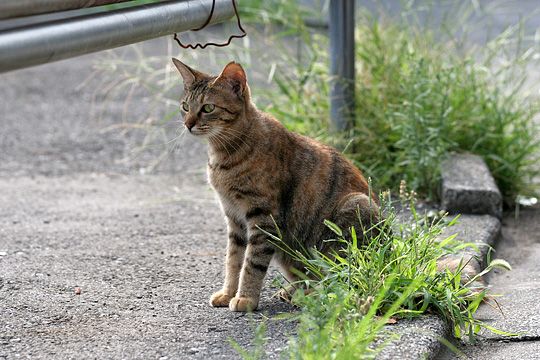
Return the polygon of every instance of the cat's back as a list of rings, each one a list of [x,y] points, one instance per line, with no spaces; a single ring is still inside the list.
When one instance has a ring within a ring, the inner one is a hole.
[[[314,139],[287,130],[281,123],[269,116],[267,120],[270,125],[270,134],[267,138],[270,143],[275,143],[275,153],[278,157],[277,161],[283,162],[289,174],[295,174],[299,177],[311,182],[318,191],[330,188],[337,187],[338,192],[368,192],[367,182],[358,168],[342,154],[334,148],[324,144]],[[273,154],[269,155],[275,158]]]
[[[279,225],[288,230],[287,234],[290,238],[301,239],[306,245],[310,245],[310,241],[321,238],[326,229],[323,220],[328,219],[334,219],[337,212],[349,195],[361,193],[369,196],[369,185],[359,169],[354,166],[352,162],[335,149],[310,138],[288,131],[279,123],[272,118],[268,117],[269,134],[274,134],[267,137],[268,145],[272,150],[266,152],[267,161],[279,163],[280,172],[270,172],[265,175],[272,178],[279,184],[274,191],[277,195],[278,213]],[[373,200],[377,202],[376,198],[372,195]]]
[[[304,219],[312,219],[330,216],[335,207],[347,194],[355,192],[368,193],[367,183],[361,173],[352,163],[336,150],[313,139],[289,131],[280,123],[270,115],[260,111],[256,115],[254,128],[246,134],[242,150],[220,162],[215,159],[210,159],[208,170],[210,182],[218,193],[226,211],[229,207],[231,212],[247,212],[252,208],[266,209],[284,225],[294,229],[293,233],[304,232],[309,230],[297,228],[300,224],[310,224]]]

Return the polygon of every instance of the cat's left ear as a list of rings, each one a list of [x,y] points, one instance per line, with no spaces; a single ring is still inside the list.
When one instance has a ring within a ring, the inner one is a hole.
[[[239,95],[243,95],[247,86],[247,77],[241,65],[233,61],[225,66],[221,73],[212,83],[212,85],[220,81],[225,81],[229,83],[233,86],[233,90]]]
[[[206,76],[202,73],[191,68],[175,58],[171,58],[175,66],[180,73],[183,79],[185,89],[186,89],[190,88],[193,83],[200,78]]]

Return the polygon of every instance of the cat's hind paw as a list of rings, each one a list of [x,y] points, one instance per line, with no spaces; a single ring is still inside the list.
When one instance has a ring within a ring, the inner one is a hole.
[[[226,293],[222,290],[220,290],[212,295],[210,299],[210,305],[214,307],[228,307],[230,302],[232,298],[233,297]]]
[[[278,298],[283,301],[292,304],[292,300],[294,293],[296,289],[295,288],[291,286],[287,286],[286,288],[282,288],[274,295]]]
[[[237,297],[232,298],[229,304],[229,308],[231,311],[240,312],[248,312],[256,310],[258,305],[258,300],[256,299],[245,297],[241,297],[235,296]]]

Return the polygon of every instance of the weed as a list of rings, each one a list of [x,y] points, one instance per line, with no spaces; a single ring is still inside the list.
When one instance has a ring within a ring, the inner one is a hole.
[[[281,231],[277,230],[277,235],[267,233],[276,245],[305,266],[306,271],[298,274],[303,277],[296,285],[298,289],[293,296],[292,302],[302,309],[296,316],[299,323],[297,336],[289,342],[288,357],[295,359],[324,359],[373,358],[389,342],[397,337],[386,325],[389,321],[415,317],[426,313],[437,314],[453,327],[455,337],[468,336],[471,342],[482,327],[500,334],[511,335],[490,326],[473,317],[481,302],[490,303],[485,289],[471,287],[479,278],[495,268],[511,269],[504,260],[488,260],[489,264],[484,271],[470,279],[461,278],[461,270],[468,264],[461,264],[455,269],[440,269],[437,264],[445,257],[476,246],[458,241],[454,235],[442,239],[441,235],[445,227],[454,225],[458,218],[449,221],[444,217],[436,219],[416,212],[414,201],[406,203],[410,213],[410,219],[392,207],[385,205],[385,219],[374,226],[378,228],[377,235],[370,238],[373,229],[364,228],[361,223],[348,229],[341,229],[327,220],[326,225],[335,233],[335,240],[342,245],[341,250],[330,254],[323,254],[314,249],[306,249],[299,246],[289,247],[280,239]],[[359,239],[369,239],[365,244]]]
[[[264,346],[268,339],[266,335],[267,330],[266,321],[261,321],[258,325],[254,326],[254,332],[253,345],[249,349],[245,349],[237,342],[232,339],[229,340],[230,345],[235,349],[244,360],[255,360],[264,359],[265,352],[264,350]]]
[[[466,48],[466,32],[459,34],[466,19],[453,23],[456,17],[445,16],[440,25],[444,32],[436,32],[417,22],[430,7],[405,7],[398,18],[374,19],[369,13],[359,12],[356,35],[356,119],[350,132],[337,134],[330,131],[329,108],[328,40],[326,34],[307,28],[304,18],[317,16],[313,10],[285,0],[251,0],[242,2],[240,9],[250,37],[218,51],[183,52],[181,57],[196,64],[203,55],[218,67],[232,57],[248,68],[258,67],[251,79],[255,101],[292,130],[311,136],[342,149],[367,175],[375,179],[378,189],[395,188],[402,178],[424,198],[437,199],[440,180],[440,164],[451,152],[470,152],[483,156],[509,205],[519,195],[535,195],[536,188],[532,179],[538,174],[539,146],[540,133],[533,120],[540,108],[538,97],[527,93],[527,68],[540,58],[534,44],[527,48],[521,26],[512,26],[484,46]],[[178,116],[176,97],[171,90],[178,86],[178,80],[167,58],[146,55],[134,46],[135,59],[126,61],[109,52],[109,59],[100,63],[100,71],[115,72],[115,81],[108,86],[110,96],[127,94],[128,101],[134,89],[145,89],[151,96],[152,113],[136,124],[137,129],[148,132],[143,141],[146,147],[166,138],[163,126]],[[457,12],[465,18],[476,10],[456,1]],[[176,54],[170,44],[168,57]],[[233,28],[226,27],[224,32],[234,32]],[[185,34],[188,38],[199,34]]]
[[[327,56],[326,37],[320,35],[310,48],[308,65],[293,75],[279,72],[276,80],[280,93],[266,94],[271,100],[267,109],[294,130],[313,136],[347,150],[346,154],[368,175],[376,179],[381,189],[395,188],[402,178],[424,197],[437,200],[440,180],[440,164],[451,152],[471,152],[482,156],[487,163],[508,203],[512,203],[518,194],[533,194],[536,189],[531,186],[533,179],[538,173],[539,131],[532,118],[540,111],[540,103],[537,97],[524,95],[523,65],[539,55],[532,49],[521,51],[503,68],[495,66],[494,61],[517,34],[511,29],[473,54],[463,54],[451,43],[440,42],[431,31],[388,21],[372,19],[365,14],[357,28],[356,55],[357,60],[356,103],[356,117],[354,125],[348,133],[336,135],[330,132],[328,104],[330,76],[327,72]]]

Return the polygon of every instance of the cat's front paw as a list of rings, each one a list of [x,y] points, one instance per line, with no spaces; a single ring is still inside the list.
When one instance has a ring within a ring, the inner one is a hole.
[[[232,296],[226,293],[222,290],[220,290],[212,295],[210,301],[210,305],[214,307],[225,307],[229,306],[230,301],[232,298]]]
[[[258,305],[258,299],[248,298],[250,297],[235,296],[237,297],[232,298],[229,304],[229,308],[231,311],[240,312],[248,312],[256,310],[256,309]]]

